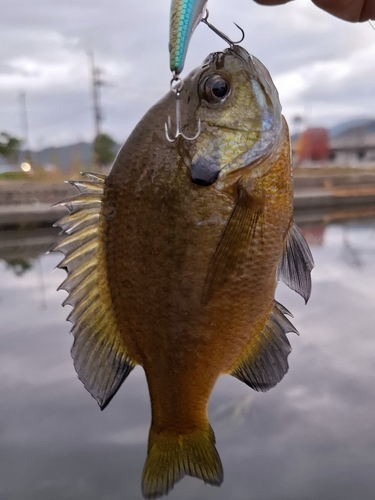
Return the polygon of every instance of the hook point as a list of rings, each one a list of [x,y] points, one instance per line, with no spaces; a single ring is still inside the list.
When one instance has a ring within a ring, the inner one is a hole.
[[[212,31],[229,44],[230,48],[231,47],[242,42],[243,41],[245,37],[245,33],[243,29],[236,23],[234,23],[237,28],[241,31],[242,36],[240,40],[238,41],[233,41],[226,35],[210,23],[208,21],[209,13],[208,9],[206,9],[206,13],[204,17],[202,18],[201,22],[202,22],[208,26]]]

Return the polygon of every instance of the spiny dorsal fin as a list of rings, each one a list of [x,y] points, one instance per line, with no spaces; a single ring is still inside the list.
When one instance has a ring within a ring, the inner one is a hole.
[[[286,335],[287,332],[291,332],[298,333],[294,326],[285,316],[285,314],[291,315],[289,311],[283,306],[275,301],[274,306],[266,323],[262,329],[254,334],[231,373],[234,376],[248,385],[255,390],[264,392],[275,386],[283,377],[288,370],[288,365],[287,358],[292,349]]]
[[[278,274],[278,278],[304,298],[306,304],[309,299],[311,292],[311,272],[314,267],[314,261],[309,247],[304,237],[293,220],[285,240],[283,253],[279,262]]]
[[[253,240],[258,226],[263,227],[263,204],[262,200],[253,198],[242,188],[239,192],[236,204],[229,218],[209,267],[206,279],[203,297],[203,302],[207,302],[211,297],[215,290],[220,288],[223,283],[232,275],[240,255],[242,254],[249,258],[249,250],[251,250]]]
[[[99,174],[87,173],[88,181],[71,182],[80,191],[79,195],[60,203],[68,208],[70,213],[55,224],[61,227],[66,234],[51,250],[64,252],[64,258],[57,267],[66,269],[68,276],[59,288],[68,291],[68,296],[63,305],[69,304],[74,307],[67,319],[73,323],[72,332],[75,339],[71,351],[78,377],[103,410],[108,404],[134,366],[128,357],[116,326],[106,275],[101,234],[100,213],[105,177]]]

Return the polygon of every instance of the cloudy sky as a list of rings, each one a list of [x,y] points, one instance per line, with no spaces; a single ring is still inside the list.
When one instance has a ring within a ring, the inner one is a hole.
[[[104,85],[101,90],[103,113],[103,130],[122,143],[145,111],[169,89],[168,33],[170,0],[61,0],[54,2],[47,0],[2,0],[0,59],[0,130],[23,137],[20,94],[26,93],[31,146],[38,149],[48,145],[60,145],[92,138],[94,132],[88,51],[93,51],[98,65],[103,71]],[[317,8],[308,0],[297,0],[285,6],[262,7],[249,0],[209,0],[210,21],[234,39],[239,35],[231,20],[244,27],[246,38],[242,45],[261,60],[270,71],[279,90],[285,115],[291,124],[294,115],[303,115],[309,124],[330,126],[356,117],[375,117],[375,32],[368,23],[353,25],[330,16]],[[223,49],[225,44],[204,25],[200,25],[194,34],[184,70],[185,74],[198,65],[211,52]]]

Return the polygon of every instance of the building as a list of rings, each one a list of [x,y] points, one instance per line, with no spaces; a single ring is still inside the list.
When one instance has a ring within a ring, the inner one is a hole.
[[[308,128],[300,135],[294,144],[294,153],[297,160],[302,161],[310,160],[317,161],[328,160],[330,155],[329,138],[329,133],[327,129],[323,128]]]
[[[330,138],[330,159],[336,163],[343,163],[348,164],[370,162],[375,162],[375,120],[371,120],[366,123],[361,124],[351,127],[336,135]]]
[[[308,128],[298,136],[292,137],[292,147],[295,160],[297,164],[302,162],[311,166],[316,162],[333,164],[343,166],[363,166],[375,164],[375,120],[369,119],[361,119],[341,124],[329,130],[322,128]]]

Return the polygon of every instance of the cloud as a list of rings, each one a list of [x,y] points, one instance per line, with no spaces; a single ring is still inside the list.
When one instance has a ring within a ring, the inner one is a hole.
[[[19,100],[19,92],[27,93],[31,143],[33,147],[49,144],[55,145],[93,137],[93,122],[88,51],[94,51],[97,64],[103,71],[103,80],[107,83],[101,89],[104,120],[103,129],[114,136],[117,141],[123,142],[141,117],[169,88],[168,45],[169,1],[143,0],[141,9],[137,2],[109,1],[66,0],[58,3],[41,0],[33,2],[4,0],[0,23],[2,41],[0,53],[0,128],[22,137]],[[247,32],[243,45],[268,67],[278,86],[285,114],[289,119],[312,108],[311,124],[328,124],[371,113],[373,75],[375,63],[375,34],[368,24],[350,24],[328,15],[309,2],[293,2],[288,5],[270,8],[262,7],[249,0],[224,1],[209,0],[210,21],[231,37],[236,38],[239,34],[230,21],[238,22]],[[191,41],[184,74],[201,63],[208,53],[223,49],[223,41],[204,26],[199,25]]]

